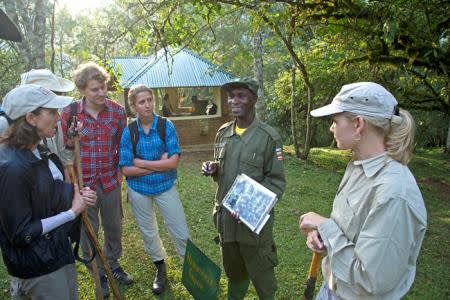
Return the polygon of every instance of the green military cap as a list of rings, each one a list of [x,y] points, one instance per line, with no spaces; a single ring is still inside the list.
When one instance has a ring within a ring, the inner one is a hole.
[[[249,77],[241,77],[239,78],[235,78],[223,85],[222,86],[223,90],[229,91],[234,88],[239,88],[241,87],[246,88],[252,92],[253,94],[257,96],[258,94],[259,85],[257,81]]]

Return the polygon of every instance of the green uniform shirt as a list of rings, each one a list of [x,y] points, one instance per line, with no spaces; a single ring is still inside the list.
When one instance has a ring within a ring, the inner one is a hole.
[[[222,242],[239,242],[253,246],[264,246],[261,244],[273,243],[272,231],[274,214],[272,209],[270,218],[262,230],[259,235],[252,232],[242,223],[238,223],[235,219],[231,217],[227,210],[221,206],[224,197],[239,174],[243,173],[257,181],[267,188],[277,194],[278,199],[280,199],[285,189],[285,182],[284,171],[282,161],[282,143],[280,135],[270,126],[260,121],[256,117],[252,123],[241,136],[235,134],[235,121],[224,124],[219,130],[216,136],[215,142],[214,157],[219,163],[219,167],[217,172],[213,178],[218,182],[218,188],[216,194],[216,204],[214,212],[214,219],[216,227],[220,233]]]

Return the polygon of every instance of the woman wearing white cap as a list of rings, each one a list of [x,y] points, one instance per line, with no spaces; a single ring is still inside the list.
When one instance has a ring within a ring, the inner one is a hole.
[[[361,82],[343,86],[340,92],[336,95],[331,104],[312,111],[311,115],[317,117],[330,115],[332,120],[330,131],[334,134],[338,149],[351,149],[354,157],[349,163],[336,195],[330,217],[326,218],[313,212],[306,213],[300,217],[300,229],[307,237],[307,246],[313,251],[327,254],[322,263],[324,282],[316,299],[399,299],[405,295],[414,281],[417,260],[426,229],[427,217],[423,198],[415,180],[407,166],[412,154],[414,129],[414,122],[410,114],[402,109],[398,110],[396,98],[383,87],[375,83]]]
[[[64,183],[62,164],[56,155],[44,151],[39,144],[42,139],[52,137],[55,133],[55,126],[59,116],[58,109],[65,107],[71,102],[71,98],[59,96],[47,89],[36,85],[22,85],[9,92],[4,99],[3,108],[13,122],[0,139],[0,209],[0,244],[4,262],[11,277],[11,294],[14,299],[77,299],[76,272],[70,238],[76,217],[86,208],[95,204],[96,194],[88,188],[83,189],[80,194],[79,187]]]

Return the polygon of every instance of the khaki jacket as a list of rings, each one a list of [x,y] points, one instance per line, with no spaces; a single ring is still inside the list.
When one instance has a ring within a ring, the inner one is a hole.
[[[422,196],[414,178],[408,168],[384,154],[362,161],[353,161],[349,163],[335,198],[330,218],[319,227],[320,234],[327,248],[328,254],[322,262],[322,273],[330,288],[342,299],[399,299],[405,295],[414,281],[417,260],[427,225],[427,214]]]

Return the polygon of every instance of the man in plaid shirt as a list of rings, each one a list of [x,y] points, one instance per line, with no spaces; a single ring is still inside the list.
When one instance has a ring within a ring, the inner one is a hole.
[[[107,83],[109,76],[105,69],[92,62],[79,66],[74,75],[74,81],[83,98],[78,101],[76,114],[78,122],[82,124],[79,130],[81,164],[84,185],[97,191],[97,204],[88,210],[88,217],[98,235],[99,221],[98,213],[100,212],[104,233],[104,247],[105,255],[117,280],[127,285],[132,283],[132,279],[121,267],[118,261],[122,254],[122,246],[121,242],[122,224],[121,190],[122,176],[118,170],[120,140],[123,130],[126,126],[126,113],[123,107],[107,98]],[[71,106],[64,108],[61,117],[65,143],[67,140],[67,129],[72,125],[71,114]],[[97,255],[97,261],[99,268],[103,293],[106,298],[109,294],[109,289],[105,272]],[[83,257],[88,257],[87,243],[83,242]]]

